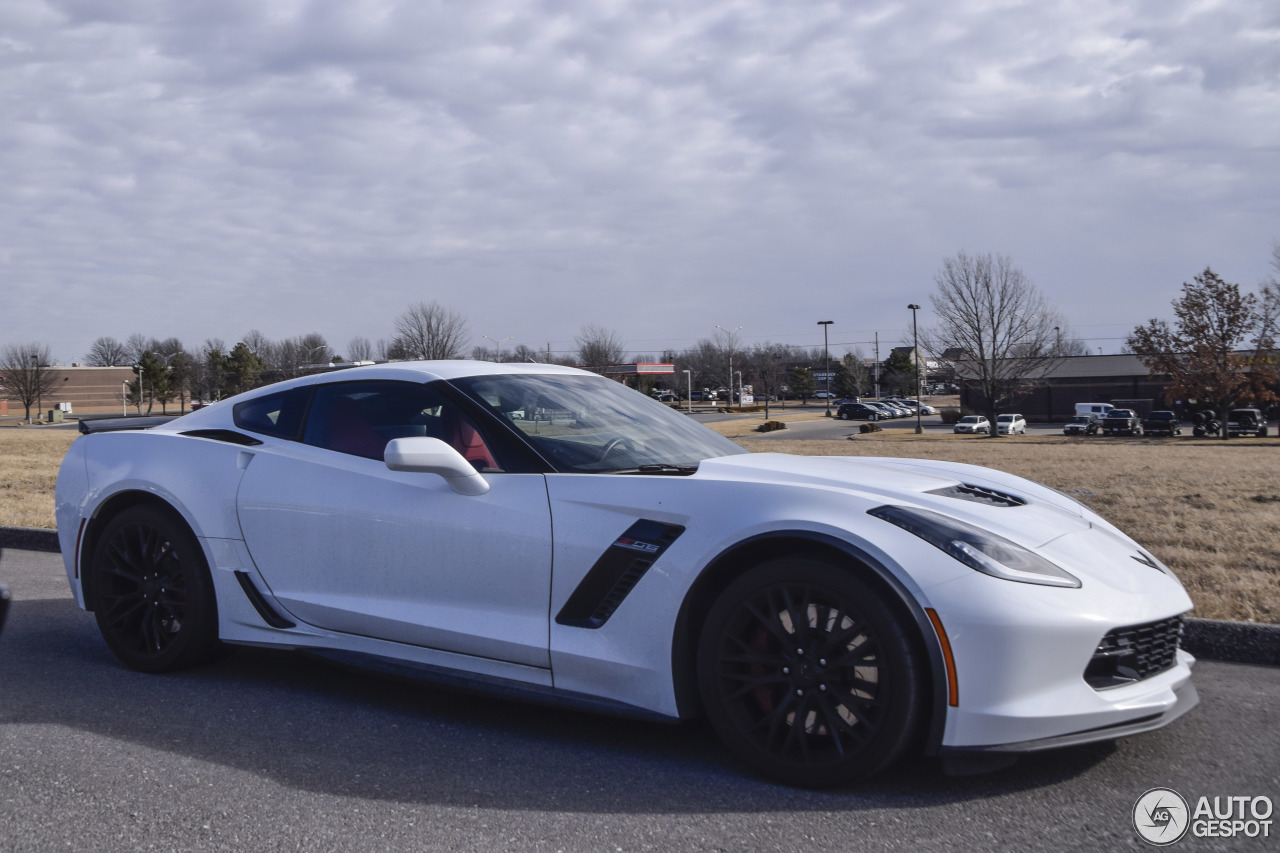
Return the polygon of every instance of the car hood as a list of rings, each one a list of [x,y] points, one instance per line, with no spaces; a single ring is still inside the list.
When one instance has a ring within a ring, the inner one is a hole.
[[[700,465],[696,477],[755,482],[841,492],[864,502],[868,509],[885,504],[913,505],[929,509],[976,524],[1029,547],[1037,547],[1069,533],[1100,527],[1123,537],[1118,530],[1076,501],[1052,489],[1017,476],[978,466],[927,460],[871,457],[816,457],[769,453],[755,453],[707,460]],[[998,498],[987,499],[982,490],[1025,502],[1014,507]],[[972,491],[956,487],[975,487]]]

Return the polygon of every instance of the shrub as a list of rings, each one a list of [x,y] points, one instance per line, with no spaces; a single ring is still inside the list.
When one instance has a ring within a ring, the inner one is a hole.
[[[962,411],[958,408],[942,408],[939,413],[943,424],[952,425],[958,422],[962,415]]]
[[[878,424],[873,422],[868,422],[860,425],[859,432],[864,434],[882,431],[882,427]]]
[[[788,428],[784,422],[770,420],[761,424],[756,427],[756,431],[767,432],[779,430]]]

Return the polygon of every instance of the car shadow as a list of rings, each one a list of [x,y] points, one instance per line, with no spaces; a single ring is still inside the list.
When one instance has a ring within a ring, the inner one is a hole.
[[[243,647],[213,664],[175,674],[145,676],[122,667],[102,643],[91,615],[79,611],[69,599],[15,600],[0,648],[0,724],[61,726],[267,777],[294,788],[341,796],[404,802],[563,812],[698,813],[762,809],[833,810],[901,808],[993,797],[1029,789],[1048,788],[1091,771],[1121,748],[1106,743],[1034,755],[1007,769],[977,776],[946,777],[938,760],[911,756],[866,783],[832,791],[809,791],[778,786],[751,775],[729,758],[704,724],[667,725],[619,719],[477,695],[345,669],[296,653]]]

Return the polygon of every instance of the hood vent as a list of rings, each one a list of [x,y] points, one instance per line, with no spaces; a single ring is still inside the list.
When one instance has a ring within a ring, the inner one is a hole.
[[[1018,497],[987,488],[966,484],[955,485],[929,491],[930,494],[977,502],[995,506],[1008,507],[1023,506],[1027,504],[1026,500]]]

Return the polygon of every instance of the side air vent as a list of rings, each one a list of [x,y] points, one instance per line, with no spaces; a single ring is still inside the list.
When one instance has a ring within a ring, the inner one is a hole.
[[[1026,505],[1027,501],[1021,498],[994,490],[968,484],[961,484],[956,486],[946,487],[930,491],[931,494],[1005,507],[1014,507]]]
[[[184,432],[180,435],[210,439],[245,446],[260,446],[263,442],[255,438],[233,430],[225,429],[203,429]]]
[[[276,629],[290,629],[296,627],[295,623],[282,616],[272,608],[253,583],[248,574],[242,571],[235,571],[234,574],[247,598],[266,624]]]
[[[643,519],[636,522],[605,551],[577,587],[556,618],[557,624],[592,629],[600,628],[606,622],[649,569],[686,528],[681,526]]]

